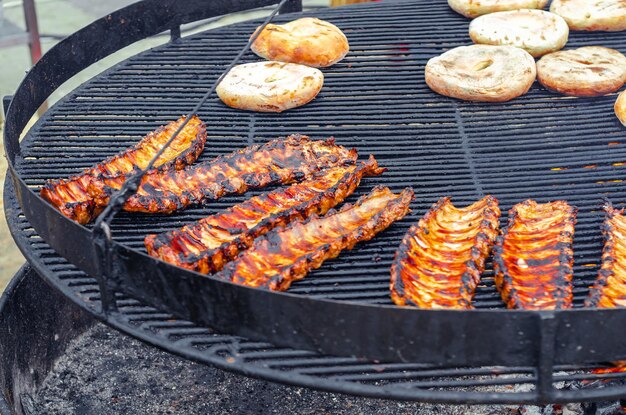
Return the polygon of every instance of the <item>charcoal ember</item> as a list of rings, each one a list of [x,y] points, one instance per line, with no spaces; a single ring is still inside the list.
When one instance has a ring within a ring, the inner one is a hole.
[[[522,415],[553,415],[551,408],[548,412],[544,412],[544,408],[543,408],[539,406],[530,405],[526,405],[519,408],[519,414]]]
[[[582,405],[577,403],[572,403],[564,405],[563,404],[562,411],[562,415],[584,415],[584,411]]]
[[[626,413],[623,409],[619,401],[599,401],[601,402],[585,403],[583,405],[584,411],[584,415],[617,415]]]

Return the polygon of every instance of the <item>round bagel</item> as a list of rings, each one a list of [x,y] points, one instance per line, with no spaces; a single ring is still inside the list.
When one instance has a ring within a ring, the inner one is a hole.
[[[429,60],[426,65],[425,74],[426,83],[433,91],[446,96],[473,101],[501,102],[510,100],[526,93],[534,81],[536,76],[535,62],[531,55],[522,49],[511,46],[473,45],[457,47]]]
[[[269,60],[297,63],[315,67],[328,67],[338,62],[349,52],[349,46],[347,38],[339,28],[328,22],[315,18],[301,18],[282,25],[268,24],[252,45],[251,49],[259,56]]]
[[[616,50],[598,46],[590,46],[576,49],[561,51],[546,55],[537,62],[537,74],[539,82],[549,89],[571,96],[601,96],[618,90],[626,80],[626,57]]]
[[[322,87],[324,78],[321,71],[307,66],[289,63],[269,61],[271,62],[259,62],[237,65],[225,76],[216,89],[219,98],[227,105],[234,108],[262,112],[279,112],[304,105],[314,99]]]
[[[618,97],[615,103],[614,108],[615,113],[620,122],[625,126],[626,126],[626,91],[622,91],[618,96]]]
[[[553,0],[550,7],[550,11],[563,17],[572,30],[597,31],[621,31],[626,30],[626,3],[622,0]]]
[[[535,58],[562,49],[568,40],[569,30],[567,23],[560,16],[541,10],[523,9],[512,11],[496,12],[478,17],[471,22],[469,28],[469,35],[476,44],[505,45],[515,46],[526,50]]]
[[[544,9],[549,0],[482,0],[478,1],[474,0],[448,0],[449,6],[456,12],[470,18],[474,18],[483,15],[495,12],[506,11],[521,9]]]

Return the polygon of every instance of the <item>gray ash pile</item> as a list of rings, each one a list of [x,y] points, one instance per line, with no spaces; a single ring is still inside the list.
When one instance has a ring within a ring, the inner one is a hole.
[[[246,377],[189,361],[159,350],[114,331],[103,325],[97,324],[72,342],[64,355],[58,360],[36,395],[24,399],[25,410],[33,414],[223,414],[395,414],[511,415],[520,413],[518,406],[499,406],[439,405],[371,399],[314,391],[306,388],[290,387]]]

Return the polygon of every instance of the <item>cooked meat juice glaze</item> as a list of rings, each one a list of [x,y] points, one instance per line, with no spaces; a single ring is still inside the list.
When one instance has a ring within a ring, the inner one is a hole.
[[[413,197],[413,189],[407,188],[399,194],[394,194],[387,187],[377,186],[368,194],[362,197],[353,205],[347,204],[337,211],[329,211],[323,218],[315,215],[304,221],[297,221],[283,229],[273,231],[255,241],[251,248],[241,253],[238,258],[226,265],[216,276],[240,284],[255,287],[261,287],[272,290],[286,290],[292,282],[304,278],[310,270],[319,268],[326,259],[337,257],[343,249],[350,249],[358,242],[370,240],[378,233],[385,229],[395,221],[404,217],[409,211],[409,205]]]
[[[314,214],[322,215],[348,197],[358,186],[363,176],[372,176],[380,174],[385,170],[379,167],[372,155],[369,160],[359,165],[338,166],[319,172],[306,181],[257,196],[217,214],[208,217],[179,229],[161,234],[146,236],[145,243],[148,253],[153,256],[178,266],[203,273],[213,273],[222,269],[225,263],[233,259],[243,250],[252,245],[254,239],[277,227],[284,227],[295,219],[303,220]]]
[[[471,308],[471,301],[485,264],[498,232],[500,211],[497,199],[491,196],[487,196],[480,201],[461,209],[455,207],[448,197],[440,199],[417,224],[412,226],[404,237],[392,263],[391,272],[391,298],[398,306],[410,305],[422,308],[448,308],[467,309]]]
[[[335,144],[333,139],[322,141],[311,141],[307,136],[293,135],[283,139],[276,139],[262,145],[254,145],[210,161],[194,165],[179,171],[161,172],[154,172],[144,177],[136,194],[130,197],[124,206],[124,210],[151,213],[168,213],[185,208],[190,205],[217,199],[226,194],[242,193],[251,188],[259,188],[274,184],[286,184],[305,179],[320,170],[331,167],[356,162],[357,152]],[[89,190],[91,194],[102,195],[95,199],[98,204],[106,205],[110,195],[124,184],[116,178],[91,183]]]
[[[42,188],[40,192],[41,196],[57,208],[62,214],[82,224],[89,223],[100,213],[106,204],[97,203],[96,199],[102,195],[92,185],[92,192],[88,192],[90,185],[95,182],[111,179],[121,184],[132,174],[146,168],[151,160],[185,120],[185,116],[178,120],[149,133],[136,145],[84,171],[80,174],[66,179],[50,180]],[[206,131],[205,124],[195,115],[189,121],[185,127],[155,163],[154,167],[160,172],[175,169],[180,169],[196,160],[203,150],[206,140]]]
[[[508,226],[498,238],[494,247],[494,266],[496,286],[500,292],[508,308],[525,309],[556,309],[571,308],[573,299],[572,289],[573,257],[572,244],[577,210],[563,201],[540,204],[532,200],[527,200],[514,206],[509,212]]]

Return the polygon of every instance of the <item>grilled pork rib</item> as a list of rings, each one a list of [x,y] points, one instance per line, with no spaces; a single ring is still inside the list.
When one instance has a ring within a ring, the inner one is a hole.
[[[286,184],[305,179],[322,169],[340,165],[355,164],[357,156],[356,150],[350,150],[335,144],[333,139],[322,141],[311,141],[307,136],[293,135],[283,139],[273,140],[263,145],[254,145],[208,162],[198,164],[179,171],[155,172],[144,177],[136,194],[130,197],[124,206],[124,210],[153,213],[169,213],[208,200],[217,199],[225,194],[242,193],[251,188],[260,188],[273,184]],[[89,190],[91,194],[103,196],[95,198],[98,205],[106,205],[111,194],[122,187],[122,183],[115,178],[92,182]]]
[[[338,211],[330,210],[323,218],[314,215],[305,221],[298,221],[285,228],[273,231],[255,241],[251,248],[241,253],[238,258],[226,265],[216,276],[240,284],[255,287],[261,287],[272,290],[286,290],[292,282],[304,278],[310,270],[318,268],[327,259],[336,257],[343,249],[351,249],[357,242],[370,240],[378,233],[407,214],[414,190],[408,188],[399,194],[395,194],[385,187],[377,186],[369,194],[362,197],[353,205],[347,203]]]
[[[626,220],[623,209],[618,210],[613,207],[611,203],[607,203],[604,208],[606,213],[606,218],[602,226],[602,230],[605,240],[602,257],[602,264],[598,273],[598,277],[585,302],[585,307],[609,308],[626,307],[626,252]],[[626,372],[626,361],[616,361],[612,363],[617,367],[596,369],[591,372],[601,374]]]
[[[410,305],[422,308],[446,308],[469,309],[486,260],[497,236],[500,212],[497,199],[491,196],[487,196],[481,200],[463,209],[456,208],[447,197],[440,199],[418,223],[409,229],[396,253],[391,269],[391,298],[398,306]]]
[[[623,214],[624,210],[617,210],[609,203],[605,206],[606,218],[602,228],[605,239],[605,243],[602,256],[602,264],[598,274],[598,277],[585,303],[585,307],[612,308],[626,306],[626,219]]]
[[[148,235],[145,239],[145,245],[150,255],[178,266],[203,273],[213,273],[222,269],[225,263],[232,260],[243,250],[252,245],[254,239],[277,227],[283,227],[297,219],[303,220],[313,214],[324,214],[354,192],[363,176],[372,176],[381,174],[385,169],[379,168],[375,158],[371,155],[368,161],[359,165],[340,166],[321,171],[308,180],[258,196],[232,207],[221,213],[206,218],[177,230],[157,235]]]
[[[184,121],[185,116],[178,120],[149,133],[136,145],[68,179],[50,180],[41,188],[40,195],[66,216],[82,224],[86,224],[95,218],[102,210],[105,205],[97,204],[94,199],[99,195],[88,193],[89,185],[93,182],[113,178],[122,185],[130,175],[147,167],[150,161],[169,139]],[[196,160],[204,148],[206,140],[206,131],[205,124],[195,115],[155,163],[154,167],[161,171],[173,169],[180,169]]]
[[[532,200],[527,200],[514,206],[509,212],[509,225],[498,238],[493,249],[494,255],[495,282],[508,308],[529,309],[559,309],[571,307],[573,298],[572,290],[573,258],[572,244],[577,210],[563,201],[540,204]]]

